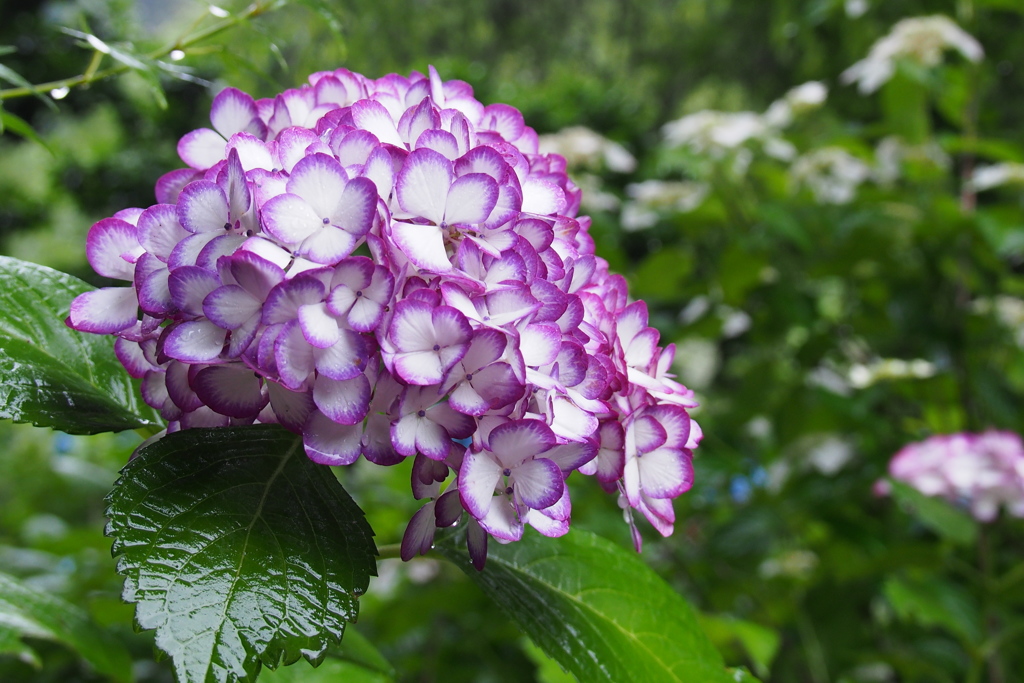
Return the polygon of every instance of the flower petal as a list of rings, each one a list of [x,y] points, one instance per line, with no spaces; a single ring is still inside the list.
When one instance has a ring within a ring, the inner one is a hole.
[[[86,252],[89,263],[98,274],[109,278],[130,281],[134,279],[134,264],[144,250],[139,242],[137,228],[125,221],[114,218],[107,218],[96,223],[89,229],[86,245]]]
[[[558,465],[546,458],[538,458],[521,463],[513,469],[512,484],[514,491],[523,502],[530,507],[536,509],[548,507],[558,501],[562,495],[564,487],[564,482],[562,472]]]
[[[435,501],[430,501],[416,512],[410,520],[402,539],[400,555],[403,561],[409,561],[417,555],[425,555],[432,547],[436,528],[434,511]]]
[[[305,200],[297,195],[286,193],[272,198],[263,205],[262,212],[263,228],[269,234],[287,244],[297,244],[324,228],[323,217],[319,216]]]
[[[301,159],[293,168],[287,184],[287,191],[302,198],[312,209],[314,213],[322,219],[329,216],[341,197],[348,181],[347,174],[337,160],[326,154],[312,154]]]
[[[240,327],[251,318],[259,314],[262,307],[262,302],[237,285],[230,285],[217,288],[208,294],[203,302],[203,312],[207,318],[220,327],[229,330],[233,330]]]
[[[693,482],[693,471],[691,459],[685,451],[668,448],[660,448],[637,458],[637,462],[643,493],[653,498],[673,498],[689,490]]]
[[[208,320],[182,322],[172,327],[164,340],[163,351],[167,356],[185,363],[205,363],[217,360],[223,349],[226,338],[226,332]]]
[[[524,460],[547,450],[556,443],[555,435],[549,427],[541,421],[532,419],[525,419],[505,423],[494,428],[488,438],[488,449],[493,452],[503,467],[513,467]]]
[[[179,157],[188,165],[194,169],[205,170],[215,165],[225,158],[225,139],[215,131],[205,128],[201,128],[188,133],[178,141],[177,150]]]
[[[138,321],[138,301],[134,287],[109,287],[86,292],[77,296],[71,303],[67,324],[75,330],[100,334],[114,334],[132,326]]]
[[[216,130],[225,138],[229,138],[236,133],[245,131],[259,137],[265,137],[267,128],[259,118],[256,106],[252,97],[237,89],[229,87],[220,91],[213,101],[211,108],[211,122]]]
[[[302,429],[303,441],[307,455],[313,462],[330,466],[348,465],[356,461],[361,453],[361,442],[362,430],[361,425],[341,425],[333,421],[318,411],[312,411]]]
[[[405,144],[398,132],[394,120],[382,104],[374,100],[360,100],[352,105],[351,112],[354,123],[359,128],[371,132],[383,143],[395,145],[404,148]]]
[[[298,317],[304,337],[312,346],[322,349],[327,348],[337,343],[342,333],[337,320],[327,309],[327,304],[319,303],[300,306],[298,310]]]
[[[454,176],[452,162],[439,153],[429,149],[417,149],[408,156],[396,180],[396,194],[400,207],[410,215],[424,218],[439,226],[444,221],[446,201]]]
[[[366,416],[369,408],[371,393],[370,383],[364,373],[353,378],[341,381],[333,380],[325,376],[320,376],[315,380],[313,390],[313,399],[320,412],[331,420],[339,424],[350,425],[361,423]]]
[[[471,451],[466,454],[459,472],[459,494],[464,508],[478,519],[484,518],[491,507],[496,487],[502,479],[502,467],[493,456],[487,453],[476,453]]]
[[[262,381],[246,366],[232,364],[206,367],[198,372],[192,382],[192,387],[198,397],[207,405],[220,414],[236,418],[254,418],[268,403],[268,396],[262,389]]]
[[[458,177],[448,190],[444,216],[445,222],[451,225],[482,223],[487,219],[497,202],[499,194],[497,185],[493,178],[479,172]]]
[[[408,259],[419,268],[425,271],[435,273],[447,273],[453,269],[446,251],[442,229],[434,225],[413,224],[396,221],[391,224],[392,237],[395,243]]]
[[[292,392],[276,382],[268,381],[266,385],[270,404],[277,419],[284,427],[296,432],[300,432],[304,424],[315,408],[312,398],[308,392]]]
[[[178,201],[177,217],[181,225],[188,231],[194,233],[221,231],[230,228],[228,203],[223,189],[215,183],[205,180],[197,180],[186,186],[182,191]]]

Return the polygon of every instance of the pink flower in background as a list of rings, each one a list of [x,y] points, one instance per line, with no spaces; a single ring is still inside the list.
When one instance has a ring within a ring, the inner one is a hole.
[[[888,466],[891,478],[905,482],[925,495],[941,497],[967,507],[976,519],[983,522],[994,521],[1002,505],[1010,515],[1024,518],[1024,444],[1018,435],[1008,432],[990,430],[981,434],[961,433],[931,437],[921,442],[908,444],[895,455]]]
[[[363,457],[385,466],[414,456],[413,494],[429,500],[409,524],[403,557],[428,550],[436,528],[451,526],[468,512],[471,558],[482,567],[488,536],[504,543],[519,539],[528,524],[549,537],[565,534],[570,522],[569,476],[595,475],[608,492],[618,493],[639,550],[633,511],[639,511],[663,536],[673,533],[672,500],[692,486],[692,453],[702,433],[686,411],[696,406],[692,394],[667,373],[675,349],[662,349],[643,302],[629,303],[624,280],[594,253],[588,218],[575,215],[581,198],[559,155],[538,154],[536,134],[510,105],[481,105],[466,82],[443,82],[432,67],[428,73],[370,79],[343,69],[317,73],[301,88],[259,101],[229,87],[215,98],[209,128],[187,134],[177,148],[187,167],[158,180],[154,207],[126,210],[93,226],[86,245],[90,263],[100,275],[129,283],[83,294],[73,302],[67,323],[77,330],[118,336],[117,354],[133,376],[142,378],[144,399],[168,421],[168,430],[275,422],[301,435],[309,458],[319,463],[342,466]]]

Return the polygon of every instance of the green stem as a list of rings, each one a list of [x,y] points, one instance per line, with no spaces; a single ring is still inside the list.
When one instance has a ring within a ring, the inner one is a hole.
[[[104,69],[97,69],[103,54],[96,50],[89,65],[84,73],[71,77],[39,84],[28,87],[17,87],[0,90],[0,101],[48,92],[55,89],[68,88],[90,84],[128,71],[132,67],[122,64]],[[187,32],[164,47],[146,54],[145,58],[151,60],[161,59],[176,50],[184,50],[193,45],[272,9],[276,2],[254,2],[243,11],[215,23],[199,32],[191,33],[196,23]]]
[[[162,425],[154,424],[144,426],[133,430],[145,440],[157,434],[165,428]]]
[[[990,683],[1004,683],[1005,678],[1001,661],[999,655],[999,619],[995,612],[995,602],[992,588],[994,583],[994,570],[989,529],[982,525],[978,537],[978,556],[979,566],[984,577],[983,628],[991,647],[982,654],[982,660],[988,671],[988,679]]]
[[[400,558],[401,545],[396,543],[397,544],[391,544],[378,546],[378,559],[395,559]]]
[[[816,633],[814,626],[809,617],[802,606],[798,608],[797,619],[797,626],[806,654],[807,664],[813,683],[829,683],[829,678],[825,654]]]

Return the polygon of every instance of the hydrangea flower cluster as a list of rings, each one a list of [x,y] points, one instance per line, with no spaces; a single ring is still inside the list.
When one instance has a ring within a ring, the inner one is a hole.
[[[551,537],[568,532],[571,506],[565,480],[574,470],[597,478],[609,492],[617,492],[639,549],[632,511],[639,511],[665,536],[673,531],[672,499],[691,487],[693,450],[702,434],[688,414],[694,395],[668,375],[675,347],[660,348],[644,303],[628,301],[625,281],[595,255],[587,218],[576,216],[581,193],[566,175],[563,157],[538,153],[537,134],[510,105],[479,103],[466,82],[441,80],[433,67],[428,74],[390,75],[375,81],[343,69],[313,74],[307,85],[261,101],[230,87],[215,96],[209,127],[184,135],[177,149],[187,167],[159,178],[154,206],[124,210],[92,226],[86,252],[96,273],[131,284],[94,290],[74,299],[67,323],[76,330],[115,335],[118,358],[141,381],[144,399],[168,421],[168,430],[275,422],[301,435],[307,455],[318,464],[347,465],[362,457],[384,466],[411,458],[414,497],[428,501],[411,520],[401,548],[405,559],[430,548],[436,527],[451,526],[468,511],[470,556],[482,567],[488,535],[503,543],[520,539],[526,524]]]
[[[923,441],[907,445],[894,456],[889,465],[889,473],[893,478],[907,483],[925,495],[942,497],[968,507],[975,518],[985,523],[995,520],[1001,505],[1013,516],[1024,517],[1024,444],[1018,434],[991,430],[980,434],[964,433],[934,436]]]

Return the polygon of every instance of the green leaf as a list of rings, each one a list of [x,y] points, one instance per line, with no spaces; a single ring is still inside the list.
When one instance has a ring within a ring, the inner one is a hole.
[[[113,552],[118,560],[118,571],[126,577],[123,598],[137,604],[136,619],[141,628],[156,629],[156,645],[172,656],[179,683],[253,681],[261,668],[294,663],[301,657],[319,663],[330,644],[340,642],[346,622],[355,620],[359,598],[375,571],[373,533],[360,510],[337,481],[330,468],[314,464],[305,456],[300,438],[274,425],[225,429],[192,429],[168,435],[141,449],[123,471],[108,499],[108,534],[114,537]]]
[[[527,657],[537,666],[536,677],[537,683],[578,683],[577,678],[563,669],[557,661],[551,658],[528,638],[523,638],[520,644]]]
[[[20,117],[6,110],[0,109],[0,132],[9,130],[22,137],[37,143],[45,149],[52,155],[56,156],[52,147],[37,134],[30,124]]]
[[[34,634],[23,631],[25,624],[18,624],[23,628],[18,628],[8,625],[4,622],[9,620],[11,616],[0,613],[0,655],[13,655],[24,662],[37,669],[41,667],[42,663],[37,653],[20,639],[24,635],[32,635],[41,636],[45,633]]]
[[[331,652],[332,656],[346,660],[363,668],[377,672],[389,678],[394,678],[395,672],[392,666],[368,639],[356,630],[350,629],[346,634],[345,640]]]
[[[69,328],[63,322],[74,296],[91,289],[85,282],[51,269],[0,255],[0,377],[0,417],[78,434],[128,430],[154,424],[155,414],[140,403],[131,379],[114,355],[112,337],[80,333]]]
[[[392,683],[396,680],[394,668],[368,640],[353,628],[349,628],[341,645],[331,649],[324,661],[312,670],[302,662],[272,671],[263,672],[260,677],[260,683],[336,683],[341,680],[350,683]]]
[[[721,650],[727,648],[734,642],[738,642],[750,659],[759,675],[767,677],[772,662],[778,651],[781,641],[779,634],[771,629],[756,623],[735,618],[729,615],[721,615],[699,614],[699,621],[713,643]]]
[[[58,109],[54,101],[41,92],[25,78],[7,66],[0,64],[0,79],[8,82],[15,86],[31,90],[34,96],[45,104],[49,108],[53,111],[57,111]]]
[[[476,572],[462,548],[463,531],[439,542],[437,550],[460,566],[482,589],[516,620],[533,641],[581,681],[619,683],[652,681],[710,683],[730,681],[720,656],[701,629],[689,604],[635,555],[602,538],[586,531],[574,530],[560,539],[550,539],[531,533],[518,542],[505,545],[491,543],[484,571]]]
[[[48,594],[31,589],[10,576],[0,573],[0,652],[11,652],[30,662],[36,661],[33,652],[20,642],[12,642],[12,632],[25,636],[56,641],[72,648],[97,671],[117,681],[132,681],[131,657],[122,644],[92,621],[84,611],[74,605]]]
[[[755,678],[748,670],[742,667],[735,668],[731,668],[727,670],[729,676],[728,680],[733,681],[736,683],[760,683],[759,679]]]
[[[960,587],[932,575],[915,578],[893,577],[886,580],[883,590],[886,598],[901,619],[916,622],[924,626],[940,626],[957,635],[967,642],[977,644],[982,640],[981,621],[978,608],[970,594]]]
[[[314,669],[307,664],[302,662],[272,671],[263,672],[258,680],[262,683],[393,683],[395,679],[376,670],[365,668],[357,664],[344,660],[329,658]]]
[[[978,532],[978,526],[974,519],[960,509],[956,508],[943,499],[925,495],[903,482],[889,479],[893,496],[899,504],[923,524],[936,533],[956,543],[966,545],[974,542]]]

